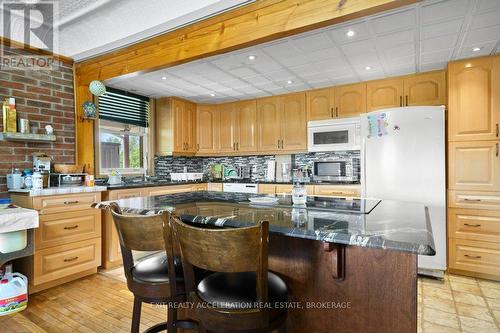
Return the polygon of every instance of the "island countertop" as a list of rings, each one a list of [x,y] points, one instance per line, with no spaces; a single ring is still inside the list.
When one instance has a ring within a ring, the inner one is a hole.
[[[341,198],[310,196],[306,206],[293,206],[291,196],[277,195],[279,201],[272,205],[254,205],[248,199],[267,195],[223,192],[200,191],[157,196],[130,198],[116,201],[125,213],[149,215],[164,211],[175,212],[186,222],[210,225],[221,227],[239,227],[251,225],[263,220],[268,220],[270,224],[270,232],[293,237],[309,239],[325,242],[381,249],[388,249],[423,255],[435,255],[435,250],[428,208],[421,204],[384,200]],[[109,201],[93,205],[97,208],[107,209]]]

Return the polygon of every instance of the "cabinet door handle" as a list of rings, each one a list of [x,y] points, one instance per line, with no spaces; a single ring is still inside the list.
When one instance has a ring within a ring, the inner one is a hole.
[[[462,200],[470,202],[479,202],[482,200],[480,199],[473,199],[465,198]]]
[[[71,262],[76,260],[80,257],[76,256],[75,257],[64,259],[64,262]]]
[[[236,142],[236,150],[239,151],[239,142]]]
[[[65,205],[76,204],[80,202],[77,200],[73,200],[75,201],[64,201],[64,202]]]
[[[496,146],[496,157],[500,156],[499,155],[499,144],[497,141]]]
[[[331,117],[334,118],[335,117],[334,114],[334,109],[332,106],[331,111]]]
[[[498,139],[500,130],[499,128],[499,124],[497,122],[496,127],[496,136]]]
[[[463,256],[468,258],[475,259],[481,259],[481,256],[474,256],[466,254]]]
[[[338,118],[339,116],[338,107],[336,107],[335,110],[335,117]]]
[[[77,229],[78,227],[78,225],[73,225],[75,226],[68,226],[64,227],[64,230],[70,230]]]
[[[409,98],[407,94],[405,97],[406,102],[406,106],[408,106],[409,100]]]
[[[277,143],[277,147],[279,150],[280,146],[280,141],[278,138]]]
[[[473,227],[479,227],[482,225],[480,224],[474,224],[464,223],[464,226]]]
[[[197,147],[197,151],[201,150],[200,149],[200,146],[198,142]]]
[[[403,104],[403,99],[401,95],[400,97],[400,105],[402,108]]]

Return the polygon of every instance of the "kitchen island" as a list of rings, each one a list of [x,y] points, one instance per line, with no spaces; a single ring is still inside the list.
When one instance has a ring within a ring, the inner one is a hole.
[[[256,194],[228,193],[202,191],[159,196],[131,198],[116,201],[125,212],[148,215],[167,210],[180,215],[184,221],[214,227],[234,227],[247,226],[262,220],[270,221],[269,269],[281,275],[289,287],[291,298],[287,332],[417,332],[417,255],[435,255],[434,246],[427,209],[424,205],[389,201],[326,197],[308,197],[307,206],[292,206],[291,196],[279,196],[279,201],[273,205],[256,205],[249,202],[249,198],[261,196]],[[107,202],[94,205],[103,209],[107,209]]]

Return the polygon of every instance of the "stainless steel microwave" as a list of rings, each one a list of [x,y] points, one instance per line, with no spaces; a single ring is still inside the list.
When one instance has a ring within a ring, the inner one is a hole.
[[[308,122],[308,151],[313,152],[337,151],[360,150],[361,146],[360,127],[360,117],[353,117],[355,118],[334,119]]]
[[[313,167],[313,179],[317,181],[331,181],[353,183],[359,183],[359,159],[355,158],[347,158],[349,159],[335,160],[330,160],[318,161],[314,162]]]

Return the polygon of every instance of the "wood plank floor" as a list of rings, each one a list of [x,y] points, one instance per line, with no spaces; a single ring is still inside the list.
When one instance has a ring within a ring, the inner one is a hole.
[[[27,309],[18,313],[0,317],[0,333],[41,332],[102,332],[107,333],[130,332],[131,317],[133,301],[133,295],[128,290],[125,283],[117,279],[101,274],[94,275],[53,288],[38,293],[30,297]],[[141,331],[160,322],[166,321],[166,310],[147,304],[143,304],[141,323]]]

